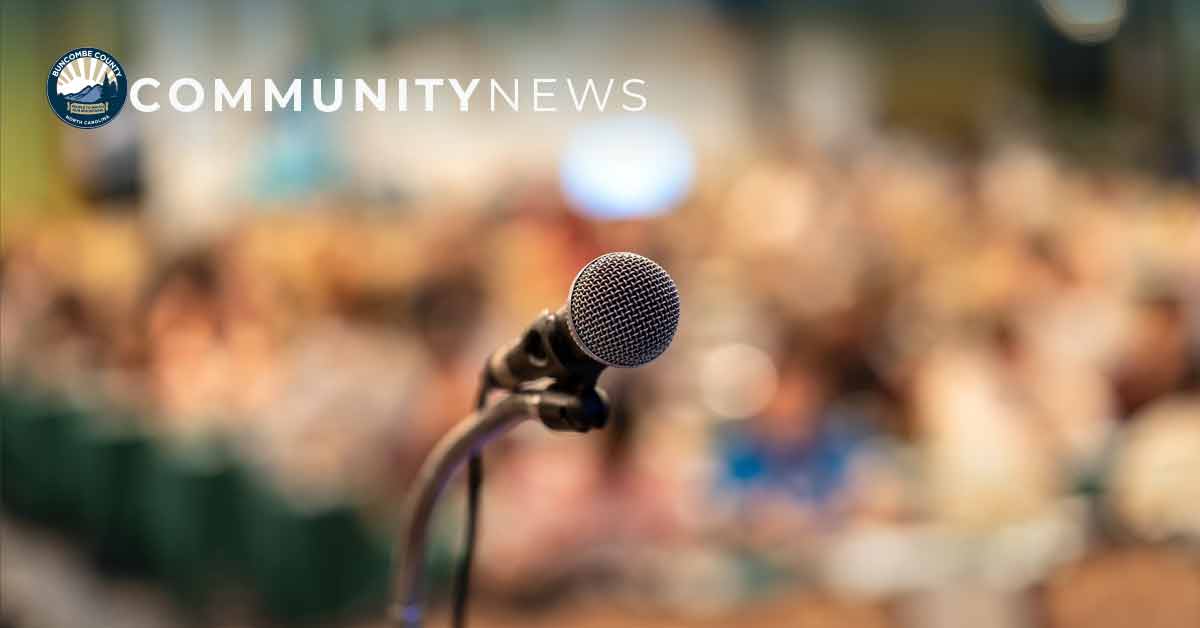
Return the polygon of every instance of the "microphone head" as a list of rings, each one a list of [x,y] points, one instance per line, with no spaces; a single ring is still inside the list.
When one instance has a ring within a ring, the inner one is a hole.
[[[648,258],[629,252],[607,253],[589,262],[574,279],[567,301],[567,321],[570,334],[583,351],[598,362],[615,367],[634,367],[649,363],[665,351],[673,339],[679,319],[680,303],[676,285],[664,269]]]

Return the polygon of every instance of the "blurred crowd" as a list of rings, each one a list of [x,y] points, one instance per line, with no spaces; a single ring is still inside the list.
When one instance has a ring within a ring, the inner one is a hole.
[[[605,221],[582,217],[550,175],[519,180],[474,205],[425,206],[385,215],[336,206],[247,218],[200,247],[164,248],[138,215],[90,214],[5,226],[0,304],[0,345],[5,385],[52,390],[85,406],[115,407],[164,444],[223,440],[289,499],[312,508],[349,503],[385,537],[394,527],[408,485],[432,444],[470,409],[478,370],[490,349],[519,332],[543,308],[558,307],[576,270],[598,253],[628,249],[658,260],[679,283],[683,305],[679,336],[664,358],[644,369],[609,371],[601,381],[616,403],[610,428],[584,437],[526,425],[484,452],[488,471],[477,583],[483,596],[534,601],[547,596],[608,597],[695,614],[719,612],[767,595],[809,586],[876,601],[916,595],[925,625],[939,625],[940,591],[985,589],[1017,595],[1095,547],[1137,540],[1195,549],[1200,526],[1200,191],[1128,171],[1075,168],[1032,144],[1005,145],[967,162],[901,139],[879,139],[843,153],[800,149],[777,155],[703,160],[694,192],[673,212],[645,219]],[[449,498],[439,530],[442,543],[457,547],[458,500]]]

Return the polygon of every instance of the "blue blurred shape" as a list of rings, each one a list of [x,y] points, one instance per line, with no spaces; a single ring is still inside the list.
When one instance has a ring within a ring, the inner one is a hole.
[[[695,159],[691,144],[675,126],[663,120],[647,116],[622,116],[589,124],[575,131],[569,139],[561,167],[562,186],[567,199],[576,210],[589,217],[600,219],[627,219],[662,215],[674,209],[689,193],[694,179]]]

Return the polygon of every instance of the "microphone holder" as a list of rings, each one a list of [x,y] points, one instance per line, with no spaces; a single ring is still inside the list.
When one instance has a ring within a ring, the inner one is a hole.
[[[436,445],[421,467],[406,505],[407,521],[395,551],[397,569],[393,588],[395,601],[391,613],[397,625],[417,628],[421,625],[425,594],[424,567],[428,528],[438,499],[454,473],[479,449],[526,419],[537,418],[552,430],[584,432],[603,427],[607,420],[609,404],[603,391],[594,387],[593,378],[592,385],[582,389],[577,382],[563,382],[567,387],[551,381],[539,387],[528,386],[510,394],[490,406],[474,412],[448,432]]]

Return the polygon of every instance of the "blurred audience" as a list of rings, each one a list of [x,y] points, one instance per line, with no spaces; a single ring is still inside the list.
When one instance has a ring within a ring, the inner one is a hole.
[[[698,191],[673,214],[640,221],[596,223],[578,217],[552,186],[532,182],[504,192],[487,212],[468,208],[385,217],[319,213],[251,218],[206,247],[181,255],[155,250],[136,216],[92,216],[35,225],[6,235],[0,304],[4,378],[10,385],[54,390],[84,401],[134,408],[143,429],[172,441],[224,437],[286,492],[303,501],[351,503],[382,523],[394,521],[406,485],[437,438],[470,409],[477,368],[491,347],[561,300],[575,270],[596,253],[623,248],[653,255],[679,280],[685,306],[677,343],[661,361],[629,378],[610,372],[603,381],[621,392],[612,434],[581,438],[523,428],[488,452],[488,514],[479,555],[481,585],[494,594],[606,590],[701,612],[780,586],[819,582],[836,590],[885,596],[977,582],[1028,586],[1079,554],[1100,524],[1077,505],[1098,490],[1122,534],[1147,540],[1200,539],[1197,431],[1200,427],[1200,194],[1121,172],[1078,172],[1034,148],[1005,149],[966,167],[911,145],[870,143],[850,162],[815,152],[726,166],[727,177]],[[1074,613],[1068,596],[1057,613]]]

